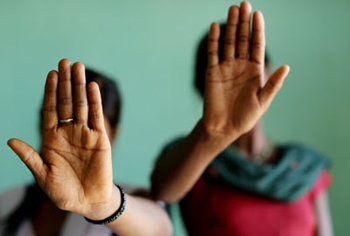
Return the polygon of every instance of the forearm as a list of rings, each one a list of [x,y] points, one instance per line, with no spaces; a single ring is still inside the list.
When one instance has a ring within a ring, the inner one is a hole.
[[[167,202],[172,202],[181,199],[193,186],[213,159],[230,144],[230,141],[222,138],[208,131],[208,129],[204,127],[203,123],[200,121],[189,135],[178,143],[163,155],[159,159],[152,174],[152,194],[155,199]]]
[[[111,229],[117,233],[122,236],[133,236],[137,235],[144,236],[168,236],[172,235],[172,227],[171,222],[165,210],[153,201],[149,200],[149,199],[127,195],[126,198],[126,207],[124,212],[118,219],[111,223],[106,225]]]
[[[329,208],[327,192],[322,192],[316,199],[315,204],[315,208],[317,224],[317,235],[320,236],[332,236],[333,234],[333,230],[331,216]]]

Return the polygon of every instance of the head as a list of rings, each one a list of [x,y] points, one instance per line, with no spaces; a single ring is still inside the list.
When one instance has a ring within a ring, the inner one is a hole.
[[[122,103],[121,102],[121,95],[118,87],[116,82],[111,78],[104,75],[89,68],[85,68],[86,80],[86,84],[89,84],[91,82],[95,82],[98,84],[101,94],[103,111],[106,130],[111,143],[112,144],[115,140],[118,134]],[[42,119],[39,123],[41,124]]]
[[[208,34],[206,34],[200,41],[197,50],[195,68],[195,77],[194,84],[195,88],[203,98],[204,95],[205,83],[206,74],[207,62],[207,52],[208,38]],[[224,37],[226,29],[226,25],[221,23],[220,27],[220,31],[219,48],[219,59],[221,62],[223,55],[223,49],[222,45],[224,44]],[[269,74],[270,63],[270,59],[266,51],[265,56],[265,75]]]

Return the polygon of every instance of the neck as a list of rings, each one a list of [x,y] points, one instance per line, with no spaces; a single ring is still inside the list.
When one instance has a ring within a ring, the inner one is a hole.
[[[240,152],[250,160],[254,160],[254,157],[258,156],[263,152],[266,147],[267,143],[267,140],[264,134],[261,126],[259,122],[252,130],[247,133],[243,135],[233,143],[233,147],[234,146],[240,150]]]

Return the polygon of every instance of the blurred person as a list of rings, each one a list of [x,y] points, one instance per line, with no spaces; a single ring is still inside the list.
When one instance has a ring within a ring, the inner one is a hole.
[[[212,24],[210,31],[200,42],[197,53],[196,64],[195,87],[204,99],[204,107],[203,116],[189,135],[174,140],[167,145],[158,158],[152,177],[152,191],[155,198],[169,203],[179,201],[182,218],[190,236],[201,235],[236,235],[240,236],[273,235],[295,236],[332,235],[332,228],[328,205],[326,190],[331,181],[326,158],[309,148],[299,144],[276,145],[267,139],[261,127],[260,118],[266,110],[288,72],[288,68],[282,67],[270,75],[269,59],[265,55],[264,21],[261,12],[253,13],[252,31],[250,30],[251,8],[249,2],[243,2],[240,7],[234,5],[230,8],[226,25]],[[214,96],[213,90],[219,90]],[[218,102],[214,103],[215,98]]]
[[[0,207],[7,206],[15,198],[22,198],[13,211],[8,213],[2,224],[0,235],[34,236],[101,235],[171,235],[172,229],[171,223],[164,209],[155,202],[147,198],[125,194],[122,188],[113,183],[111,144],[117,137],[121,108],[121,96],[115,82],[111,79],[90,69],[86,69],[82,63],[75,63],[72,67],[69,59],[62,59],[59,64],[59,70],[50,72],[47,77],[42,115],[42,146],[40,155],[27,144],[17,139],[8,140],[9,145],[33,173],[37,182],[29,186],[4,193],[0,198]],[[107,228],[98,224],[106,224]]]

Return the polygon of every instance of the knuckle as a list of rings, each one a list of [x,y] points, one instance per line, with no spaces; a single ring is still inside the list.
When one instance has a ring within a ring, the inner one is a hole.
[[[231,27],[235,28],[239,25],[236,23],[227,23],[226,25],[227,27]]]
[[[79,91],[80,92],[85,92],[86,88],[86,84],[85,80],[81,80],[81,79],[79,80],[75,80],[74,83],[75,89]]]
[[[51,94],[51,95],[56,93],[56,89],[50,85],[47,85],[45,88],[45,93],[47,94]]]
[[[245,43],[249,41],[249,36],[244,34],[240,34],[238,37],[238,41],[241,43]]]
[[[74,105],[79,108],[82,108],[87,107],[87,102],[83,100],[77,100],[77,102],[76,100]]]
[[[262,65],[262,62],[256,58],[252,58],[251,61],[259,65]]]
[[[66,76],[67,73],[71,73],[67,70],[69,69],[65,69],[60,71],[60,75],[61,75],[59,79],[59,84],[66,83],[68,85],[70,85],[71,81],[71,80],[70,76]]]
[[[224,43],[228,45],[235,45],[236,41],[235,43],[235,39],[231,38],[225,38]]]
[[[219,53],[218,52],[217,50],[210,50],[212,51],[208,51],[208,55],[211,56],[215,56]]]
[[[265,44],[260,42],[253,42],[251,45],[256,48],[263,49],[265,48]]]
[[[59,101],[60,105],[71,105],[72,101],[72,98],[70,97],[62,97],[64,98],[60,98]]]
[[[97,110],[93,110],[91,113],[91,118],[95,120],[100,120],[101,118],[100,114]]]
[[[247,54],[245,53],[240,52],[242,53],[238,53],[237,59],[239,59],[246,60],[247,58]]]
[[[227,55],[226,57],[225,55],[223,59],[228,62],[231,62],[235,59],[232,57]]]
[[[214,37],[209,37],[208,40],[210,43],[217,43],[218,41],[218,39]]]
[[[268,93],[272,93],[276,87],[275,83],[269,80],[266,85],[266,88],[265,88]]]
[[[33,156],[35,155],[35,151],[31,149],[32,150],[30,150],[26,153],[25,154],[23,158],[23,161],[28,164],[28,163],[32,163]]]
[[[56,111],[56,106],[45,106],[43,110],[43,112],[52,112]]]

